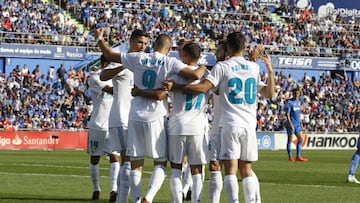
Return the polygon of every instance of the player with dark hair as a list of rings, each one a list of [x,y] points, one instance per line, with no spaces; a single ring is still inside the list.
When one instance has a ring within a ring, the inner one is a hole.
[[[142,97],[134,97],[131,103],[129,116],[127,148],[126,154],[130,157],[131,162],[130,185],[133,202],[151,202],[160,188],[165,178],[165,173],[167,158],[167,143],[165,123],[166,122],[167,110],[166,100],[155,100]],[[192,80],[200,79],[207,68],[203,66],[194,71],[177,59],[166,56],[169,52],[171,48],[171,38],[167,35],[163,34],[158,36],[154,43],[153,47],[155,52],[151,53],[138,52],[136,53],[116,53],[106,44],[102,37],[104,31],[99,29],[95,31],[95,36],[98,40],[98,44],[106,58],[114,62],[122,63],[124,68],[131,70],[134,75],[134,83],[137,88],[144,90],[154,90],[162,88],[162,82],[172,74],[178,74],[185,78]],[[141,199],[141,182],[142,170],[145,154],[154,160],[154,170],[151,177],[147,193],[143,199]]]
[[[233,32],[228,35],[227,40],[227,53],[229,59],[217,63],[213,68],[208,76],[200,83],[196,85],[182,85],[174,84],[173,88],[195,93],[204,93],[215,87],[219,89],[219,98],[222,111],[219,122],[220,130],[219,156],[219,160],[223,163],[225,170],[224,185],[229,202],[239,202],[238,193],[239,188],[236,174],[239,169],[242,180],[245,202],[254,202],[256,198],[257,179],[252,175],[251,163],[258,160],[256,129],[257,92],[267,98],[273,97],[275,88],[274,77],[270,57],[266,56],[259,56],[266,65],[268,72],[268,79],[266,87],[260,80],[260,76],[259,65],[243,58],[243,54],[245,50],[246,39],[244,35],[239,32]],[[167,88],[173,85],[164,83]]]
[[[132,98],[131,94],[131,90],[133,86],[133,73],[127,69],[123,69],[121,65],[113,63],[101,72],[100,79],[105,81],[111,79],[113,86],[114,100],[111,109],[109,121],[109,144],[110,164],[110,185],[111,189],[110,198],[110,202],[116,202],[126,203],[128,199],[129,189],[129,176],[131,168],[130,159],[126,154],[126,148],[128,124],[130,106]],[[136,29],[131,34],[130,39],[129,52],[142,52],[146,49],[149,38],[149,34],[142,30]]]
[[[198,94],[194,95],[189,93],[185,93],[181,91],[174,91],[169,94],[171,96],[171,100],[173,104],[168,123],[168,132],[169,160],[171,163],[171,170],[170,183],[172,198],[174,202],[182,202],[183,197],[181,176],[182,174],[182,165],[186,156],[191,169],[192,185],[191,192],[192,190],[192,202],[199,202],[202,200],[203,186],[203,174],[202,176],[203,165],[207,163],[207,137],[206,137],[208,125],[206,111],[207,106],[208,94]],[[180,57],[183,62],[188,65],[194,70],[198,68],[198,62],[201,52],[200,46],[196,43],[192,42],[187,42],[180,51]],[[198,83],[201,81],[199,80],[193,81],[184,79],[176,74],[169,78],[179,84]]]
[[[105,57],[101,57],[101,68],[94,68],[90,71],[89,84],[91,93],[91,97],[93,104],[93,108],[90,119],[89,123],[88,138],[87,148],[87,152],[90,156],[90,177],[91,177],[94,189],[92,197],[92,200],[98,200],[100,197],[100,189],[99,166],[100,156],[105,154],[106,148],[106,144],[108,137],[109,132],[108,125],[110,110],[113,101],[111,82],[104,82],[100,81],[100,69],[106,67],[109,63]]]
[[[307,159],[301,156],[302,145],[303,141],[302,134],[302,122],[300,117],[301,115],[301,101],[299,100],[301,95],[301,90],[298,86],[292,90],[292,99],[287,100],[287,105],[286,112],[287,120],[286,127],[288,139],[287,142],[287,146],[288,160],[291,161],[296,161],[305,162],[308,160]],[[292,156],[291,144],[292,146],[292,137],[294,134],[297,138],[296,151],[296,160]]]

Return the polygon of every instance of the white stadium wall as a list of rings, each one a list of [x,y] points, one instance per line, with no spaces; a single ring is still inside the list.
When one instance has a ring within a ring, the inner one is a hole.
[[[352,149],[356,148],[357,144],[358,134],[354,134],[342,133],[332,134],[312,133],[310,134],[304,133],[303,138],[304,142],[303,143],[303,149],[322,149],[326,150],[333,149],[339,150]],[[258,146],[259,150],[282,150],[286,149],[287,141],[287,133],[259,132],[257,134]],[[292,148],[295,149],[297,141],[295,136],[293,136]]]

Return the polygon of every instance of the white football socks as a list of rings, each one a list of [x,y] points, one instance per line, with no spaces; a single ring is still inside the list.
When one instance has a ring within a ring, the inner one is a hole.
[[[141,179],[142,173],[136,170],[131,170],[130,173],[129,180],[129,184],[131,192],[132,199],[134,203],[140,202],[141,200],[141,189],[142,183]]]
[[[203,174],[199,173],[201,174],[192,175],[193,184],[192,189],[192,202],[201,202],[202,198],[203,190]]]
[[[238,180],[236,175],[226,175],[224,178],[224,185],[228,200],[228,202],[233,203],[238,203],[239,201],[238,195],[239,191]]]
[[[260,184],[257,176],[253,170],[251,171],[252,173],[252,175],[255,179],[255,191],[256,199],[256,203],[261,203],[260,187]]]
[[[255,203],[256,199],[256,194],[255,196],[256,190],[256,178],[252,176],[249,176],[242,179],[243,191],[244,193],[245,203]]]
[[[112,162],[110,165],[110,187],[111,191],[117,191],[118,185],[118,181],[117,181],[120,168],[120,166],[119,162]]]
[[[124,162],[123,166],[120,167],[119,175],[118,180],[118,186],[117,203],[127,203],[128,201],[128,197],[130,189],[129,186],[129,178],[131,169],[131,165],[130,162]]]
[[[148,202],[152,202],[155,196],[161,187],[165,179],[165,166],[159,165],[155,165],[154,168],[149,184],[148,190],[146,195],[145,197]]]
[[[210,171],[209,184],[209,202],[212,203],[219,203],[220,201],[221,191],[223,187],[223,183],[221,171]]]
[[[94,191],[100,191],[100,187],[99,174],[99,165],[94,165],[90,163],[90,175],[92,180]]]
[[[182,203],[183,201],[182,182],[181,178],[182,172],[182,170],[173,168],[171,170],[170,182],[170,186],[172,197],[172,202],[175,203]]]

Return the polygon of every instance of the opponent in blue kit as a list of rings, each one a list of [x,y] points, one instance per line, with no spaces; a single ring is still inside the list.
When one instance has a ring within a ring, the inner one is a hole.
[[[302,145],[303,141],[302,134],[302,124],[300,116],[301,116],[301,103],[299,99],[300,99],[301,92],[300,88],[297,87],[292,90],[292,99],[288,100],[286,109],[287,121],[286,128],[288,137],[287,146],[288,157],[289,161],[298,161],[306,162],[307,160],[306,158],[302,157],[301,156]],[[292,141],[292,136],[294,135],[296,136],[298,141],[296,145],[296,159],[294,160],[292,156],[292,151],[291,147]]]

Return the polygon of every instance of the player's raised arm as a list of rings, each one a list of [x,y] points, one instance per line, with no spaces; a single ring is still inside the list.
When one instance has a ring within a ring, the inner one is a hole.
[[[121,63],[121,53],[115,52],[111,49],[105,41],[103,37],[103,30],[101,29],[96,29],[95,32],[95,38],[97,42],[97,43],[107,60],[111,62],[116,62]]]
[[[263,96],[267,98],[271,98],[274,96],[275,92],[275,83],[273,69],[271,63],[271,61],[270,56],[266,55],[264,56],[259,56],[259,57],[262,61],[262,62],[266,64],[267,72],[268,72],[268,76],[266,86],[265,86],[261,89],[260,89],[259,93]]]
[[[114,68],[111,68],[103,69],[100,75],[100,79],[101,81],[105,81],[111,79],[120,72],[124,69],[123,66],[118,66]]]

